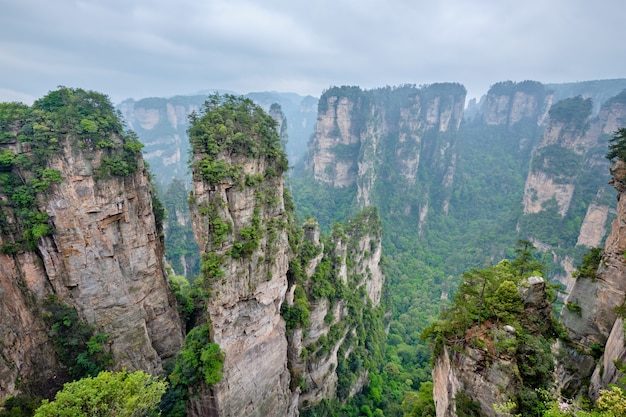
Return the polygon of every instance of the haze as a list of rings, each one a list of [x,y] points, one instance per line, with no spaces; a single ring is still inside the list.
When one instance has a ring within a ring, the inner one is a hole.
[[[225,89],[243,93],[251,91],[287,91],[318,96],[331,85],[357,85],[368,88],[407,83],[418,84],[447,81],[462,82],[468,89],[469,97],[479,97],[496,81],[530,79],[546,82],[563,82],[626,77],[626,27],[622,21],[626,7],[622,0],[590,1],[583,0],[479,1],[344,0],[304,2],[291,0],[249,1],[239,0],[181,1],[149,0],[65,0],[54,2],[39,0],[0,0],[0,101],[32,101],[60,85],[97,90],[109,95],[115,103],[124,99],[194,93],[201,90]]]

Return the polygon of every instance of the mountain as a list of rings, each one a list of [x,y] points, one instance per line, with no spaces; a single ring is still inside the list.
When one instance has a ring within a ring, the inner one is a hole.
[[[303,162],[297,165],[290,178],[299,219],[316,216],[323,231],[369,203],[380,209],[392,318],[388,337],[393,346],[386,360],[399,366],[399,374],[387,374],[391,392],[409,376],[412,383],[403,392],[416,391],[428,378],[429,363],[417,335],[426,328],[459,285],[459,276],[472,268],[480,269],[504,258],[513,259],[517,240],[526,240],[540,250],[550,283],[560,283],[561,293],[555,310],[573,288],[572,274],[589,248],[603,245],[615,212],[615,192],[609,185],[609,163],[605,157],[609,137],[625,121],[619,80],[581,82],[571,93],[590,95],[566,97],[569,92],[533,81],[495,83],[467,118],[463,116],[465,89],[456,83],[363,90],[357,87],[331,88],[320,99],[317,127]],[[601,103],[594,103],[592,97],[607,98]],[[399,351],[408,355],[398,358]]]
[[[82,90],[62,88],[28,106],[14,103],[2,104],[0,162],[1,193],[0,266],[1,301],[0,383],[6,405],[29,404],[42,398],[51,398],[64,382],[97,375],[102,369],[142,370],[168,379],[168,389],[161,401],[162,415],[276,416],[314,415],[329,402],[340,408],[375,378],[368,373],[381,365],[384,347],[381,227],[376,209],[363,210],[353,221],[337,226],[331,236],[321,235],[313,219],[300,228],[293,218],[293,205],[282,176],[288,166],[275,119],[247,98],[211,96],[191,122],[193,190],[189,196],[190,216],[176,218],[183,223],[190,221],[201,255],[200,276],[192,282],[165,274],[162,226],[164,210],[156,198],[134,133],[125,129],[106,96]],[[27,412],[19,407],[6,412]]]
[[[190,179],[188,161],[190,150],[187,138],[188,118],[191,113],[199,111],[210,93],[185,96],[176,96],[169,98],[146,98],[138,100],[127,99],[117,106],[128,127],[136,132],[145,146],[143,151],[145,160],[148,161],[158,184],[165,187],[175,178],[184,179],[187,183]],[[295,163],[303,154],[315,121],[317,106],[317,99],[311,96],[300,96],[293,93],[255,92],[246,94],[268,112],[272,104],[279,104],[285,116],[289,134],[286,150],[291,163]]]
[[[20,392],[47,398],[65,382],[110,366],[116,369],[143,370],[155,374],[162,372],[164,362],[176,355],[183,341],[183,332],[174,297],[169,288],[163,265],[164,248],[159,223],[154,213],[152,187],[140,153],[141,145],[132,134],[124,132],[112,106],[103,95],[78,89],[61,88],[36,101],[31,107],[13,103],[2,103],[2,138],[0,148],[2,157],[0,199],[0,283],[2,290],[0,309],[3,318],[0,324],[0,398]]]
[[[365,213],[343,228],[336,229],[329,241],[322,243],[314,222],[306,224],[303,239],[295,224],[290,197],[284,186],[283,172],[287,169],[287,159],[282,150],[274,119],[247,98],[211,96],[201,116],[193,116],[190,134],[193,152],[193,190],[189,199],[194,233],[202,254],[201,285],[206,311],[204,321],[210,324],[211,341],[219,346],[224,355],[222,381],[202,388],[200,396],[191,396],[188,410],[190,415],[250,416],[259,414],[274,416],[296,415],[298,408],[307,409],[316,406],[322,399],[350,398],[367,382],[367,370],[375,365],[364,366],[363,361],[382,351],[384,332],[382,328],[382,311],[374,309],[380,304],[383,280],[379,265],[381,258],[381,232],[376,210]],[[348,366],[355,361],[361,361],[359,367]]]
[[[626,298],[624,283],[624,233],[620,225],[624,222],[623,198],[626,169],[622,151],[626,138],[624,129],[619,129],[620,134],[611,140],[611,183],[618,192],[617,216],[613,222],[604,248],[594,248],[585,255],[581,265],[573,274],[575,279],[560,315],[560,322],[556,321],[550,303],[556,299],[543,279],[530,270],[540,267],[535,257],[524,256],[524,250],[518,250],[519,257],[511,261],[503,260],[497,266],[465,273],[452,304],[442,311],[438,320],[424,332],[434,342],[433,393],[437,417],[472,415],[498,416],[503,412],[528,416],[564,415],[580,416],[588,415],[581,410],[591,408],[589,400],[596,402],[596,409],[604,415],[620,415],[619,403],[624,401],[623,384],[623,361],[626,356],[624,345],[624,305]],[[619,104],[619,99],[606,103],[603,110]],[[524,266],[530,260],[534,265]]]

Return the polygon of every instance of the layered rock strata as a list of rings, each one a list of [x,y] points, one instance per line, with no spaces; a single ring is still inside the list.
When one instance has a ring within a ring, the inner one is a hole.
[[[174,298],[170,291],[162,262],[164,250],[152,205],[152,187],[140,153],[134,153],[128,163],[136,167],[119,176],[102,169],[125,145],[129,139],[116,128],[82,131],[78,126],[80,120],[63,119],[63,125],[54,124],[58,113],[49,103],[63,99],[68,113],[75,109],[88,115],[94,101],[99,103],[112,126],[121,126],[105,97],[80,90],[61,89],[33,105],[39,112],[34,117],[46,117],[37,125],[47,136],[27,131],[28,122],[14,120],[13,127],[23,124],[22,129],[13,129],[14,137],[5,135],[0,151],[14,153],[15,162],[10,169],[2,168],[3,181],[24,181],[23,189],[14,182],[6,183],[0,193],[2,226],[0,240],[3,251],[0,255],[0,313],[0,398],[20,390],[15,381],[22,381],[21,387],[41,386],[36,395],[50,395],[67,376],[64,365],[59,364],[52,341],[48,337],[49,326],[44,321],[45,312],[44,303],[50,296],[76,310],[80,318],[107,336],[106,349],[110,349],[116,369],[142,370],[155,374],[162,372],[162,360],[173,357],[181,346],[183,333]],[[48,156],[43,165],[37,164],[42,140],[48,141]],[[34,201],[28,204],[15,200],[29,190],[38,190]],[[94,147],[96,134],[106,146]],[[30,227],[33,217],[39,219],[38,225]],[[16,161],[34,160],[29,166]]]
[[[356,87],[331,88],[320,98],[317,124],[309,149],[310,155],[309,168],[316,180],[337,188],[357,186],[357,202],[361,208],[378,204],[376,187],[380,182],[380,176],[395,176],[408,187],[413,188],[418,184],[418,172],[429,170],[436,172],[434,181],[449,191],[453,181],[456,161],[454,135],[462,120],[466,90],[459,84],[434,84],[419,88],[408,86],[364,91]],[[399,209],[407,212],[418,209],[406,203]],[[423,206],[428,204],[428,195],[416,190],[422,197]],[[439,204],[445,209],[449,198],[445,196]],[[385,164],[394,164],[394,171],[385,170]]]
[[[280,308],[287,290],[287,270],[291,255],[287,235],[287,217],[283,196],[284,182],[281,169],[268,152],[277,152],[284,159],[276,131],[266,131],[267,137],[256,138],[249,136],[249,140],[269,143],[257,157],[225,148],[214,157],[204,151],[204,144],[196,143],[192,134],[194,153],[193,190],[190,207],[194,232],[203,257],[204,278],[209,294],[206,307],[211,326],[211,340],[218,344],[224,353],[223,380],[210,389],[215,406],[215,416],[287,416],[290,401],[289,374],[287,367],[287,340],[285,334],[285,324],[280,314]],[[226,175],[217,179],[204,175],[201,168],[204,160],[208,164],[215,159],[237,171],[237,175]],[[251,111],[254,107],[250,101],[235,101]],[[269,115],[250,123],[269,123]],[[203,399],[192,399],[192,404]]]

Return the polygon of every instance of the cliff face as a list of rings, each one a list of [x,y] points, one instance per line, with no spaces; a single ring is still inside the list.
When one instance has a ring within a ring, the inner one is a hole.
[[[375,210],[366,209],[347,225],[346,230],[336,228],[325,246],[319,239],[319,232],[315,223],[305,224],[305,244],[309,256],[295,260],[303,263],[295,268],[293,264],[288,294],[283,313],[287,320],[289,347],[289,360],[292,379],[292,390],[297,394],[300,408],[309,408],[325,398],[345,400],[359,391],[367,380],[368,369],[355,363],[375,360],[382,352],[384,336],[382,325],[382,312],[379,308],[384,278],[380,267],[381,255],[381,232],[380,221]],[[304,317],[299,313],[306,310]],[[302,271],[294,274],[294,269]]]
[[[528,366],[529,357],[533,367],[538,366],[542,361],[534,350],[540,343],[536,341],[530,342],[533,337],[539,337],[549,329],[551,321],[551,307],[546,295],[545,281],[539,277],[529,277],[521,283],[518,290],[523,306],[520,313],[521,326],[517,328],[487,321],[480,328],[474,327],[467,331],[461,340],[457,340],[454,347],[446,342],[437,356],[432,372],[434,388],[433,392],[437,417],[457,417],[457,409],[466,412],[472,407],[481,412],[483,416],[495,417],[502,415],[494,409],[494,405],[502,405],[511,399],[519,407],[523,407],[524,398],[520,394],[528,382],[524,371]],[[531,380],[538,377],[533,374],[530,379],[530,386],[538,381]],[[550,349],[546,344],[545,349]]]
[[[222,382],[211,387],[217,416],[248,416],[254,415],[287,416],[290,398],[285,325],[279,313],[287,288],[287,270],[290,257],[287,236],[287,219],[283,197],[284,181],[281,174],[287,165],[277,135],[272,139],[250,135],[249,140],[258,141],[261,147],[256,154],[244,151],[233,151],[229,148],[211,155],[211,145],[196,139],[192,131],[194,167],[193,195],[190,206],[195,236],[203,256],[203,275],[209,296],[206,302],[212,341],[220,345],[225,357]],[[207,167],[213,163],[218,163],[231,173],[217,177],[209,174]],[[273,119],[257,114],[258,120],[247,119],[249,124],[259,122],[263,127]],[[234,105],[252,109],[251,102],[235,100]]]
[[[519,83],[515,83],[510,82],[501,82],[492,86],[485,99],[482,109],[482,116],[483,122],[487,125],[512,126],[525,118],[535,121],[538,125],[542,125],[545,121],[550,107],[554,99],[554,95],[548,92],[543,85],[537,82],[529,81]]]
[[[146,98],[136,101],[132,99],[125,100],[117,106],[129,127],[137,133],[145,147],[143,151],[145,160],[149,162],[152,171],[159,184],[166,185],[174,178],[190,180],[187,163],[190,148],[186,131],[189,126],[189,114],[200,111],[207,96],[206,93],[186,96],[176,96],[169,98]],[[312,132],[315,119],[317,99],[310,96],[303,97],[292,93],[250,93],[246,95],[266,110],[271,109],[272,105],[278,103],[284,113],[286,127],[288,121],[291,140],[286,147],[290,162],[293,163],[301,157],[306,148],[306,143]]]
[[[593,373],[589,394],[594,399],[599,396],[599,390],[606,388],[608,384],[617,382],[618,375],[614,361],[626,358],[626,351],[623,345],[623,330],[622,319],[616,315],[615,309],[623,305],[626,293],[626,283],[623,278],[626,274],[623,255],[626,250],[626,232],[622,226],[626,217],[626,203],[623,195],[626,190],[626,166],[622,161],[618,161],[611,166],[612,184],[618,192],[617,218],[613,221],[610,234],[607,238],[602,259],[594,279],[578,277],[565,303],[580,305],[580,313],[563,308],[561,319],[568,330],[570,338],[579,351],[588,352],[586,356],[572,350],[565,363],[584,360],[593,364],[591,353],[592,346],[604,346],[604,354],[593,370],[593,365],[579,368],[578,372],[567,372],[567,369],[562,370],[559,381],[562,387],[574,392],[581,387],[580,380]]]
[[[435,84],[417,89],[410,86],[363,91],[356,87],[333,88],[325,92],[320,101],[317,125],[309,150],[311,156],[309,168],[316,180],[336,188],[357,186],[356,197],[359,206],[379,205],[381,197],[377,189],[385,182],[397,181],[415,190],[421,204],[403,200],[399,206],[391,209],[405,214],[427,212],[430,205],[429,187],[444,187],[444,191],[435,203],[442,210],[447,211],[450,190],[453,182],[456,160],[454,135],[462,121],[465,96],[465,89],[457,84]],[[434,177],[426,186],[419,178],[425,175]]]
[[[320,243],[319,230],[313,225],[305,226],[305,239],[299,243],[290,205],[286,208],[283,173],[287,166],[274,120],[248,99],[228,97],[210,97],[205,106],[205,113],[192,124],[190,135],[194,151],[193,159],[194,187],[190,202],[194,232],[202,254],[202,279],[206,295],[207,320],[210,324],[211,341],[219,345],[224,355],[222,379],[191,400],[187,411],[192,415],[238,416],[297,416],[298,407],[310,407],[324,398],[350,397],[367,381],[367,372],[361,363],[351,371],[339,372],[351,363],[368,356],[363,344],[375,335],[379,344],[383,339],[382,312],[370,312],[380,302],[383,279],[379,264],[381,257],[381,227],[375,210],[367,211],[343,229],[337,228],[328,246]],[[364,331],[378,328],[369,335]]]
[[[2,342],[0,346],[0,397],[14,393],[16,380],[52,381],[64,378],[64,367],[58,365],[52,342],[48,338],[44,303],[52,294],[59,301],[77,310],[80,318],[108,336],[107,343],[117,368],[140,369],[156,374],[162,371],[162,360],[174,356],[182,342],[182,330],[174,299],[169,290],[162,262],[164,251],[152,206],[152,191],[148,175],[138,152],[126,153],[125,171],[119,173],[110,162],[117,159],[124,148],[136,143],[125,137],[108,101],[103,96],[78,90],[62,89],[33,104],[34,122],[14,120],[14,126],[22,125],[12,138],[5,135],[0,151],[16,155],[11,168],[3,168],[2,217],[0,279],[3,295],[0,300]],[[100,116],[99,128],[79,129],[79,120],[57,118],[56,100],[62,101],[67,113],[76,110],[88,115],[94,103],[111,112]],[[33,192],[36,198],[27,202],[19,198]],[[108,130],[103,120],[110,116]],[[34,123],[35,131],[28,130],[29,123]],[[41,158],[41,152],[47,152],[45,163]],[[49,390],[42,389],[37,394],[49,394]]]
[[[558,278],[570,291],[574,283],[571,279],[572,265],[571,258],[558,256],[553,249],[557,247],[580,246],[595,247],[600,246],[607,232],[608,220],[613,210],[612,193],[607,184],[608,161],[604,158],[607,139],[617,126],[626,121],[626,110],[621,100],[617,99],[610,100],[602,106],[597,117],[591,119],[592,102],[578,97],[559,101],[550,110],[548,123],[541,141],[534,152],[524,189],[523,206],[524,214],[519,223],[522,231],[531,237],[532,241],[545,252],[551,252],[556,262],[567,272]],[[560,225],[561,240],[554,240],[554,233],[545,233],[552,228],[546,224]],[[578,230],[571,227],[572,222],[581,224]]]

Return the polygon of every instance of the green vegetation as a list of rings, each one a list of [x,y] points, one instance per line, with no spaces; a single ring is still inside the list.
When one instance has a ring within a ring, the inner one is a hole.
[[[581,172],[582,165],[584,161],[584,157],[567,148],[554,144],[539,149],[533,156],[531,167],[532,172],[541,171],[550,175],[561,181],[570,182],[575,176]]]
[[[343,98],[346,98],[353,102],[358,102],[358,101],[362,94],[362,90],[357,86],[341,86],[339,87],[333,86],[323,92],[318,103],[318,114],[327,112],[328,106],[328,99],[332,97],[337,97],[337,101],[333,104],[336,106],[338,101]]]
[[[44,303],[45,312],[43,317],[48,326],[48,332],[55,345],[57,353],[62,363],[67,367],[70,377],[75,380],[85,377],[96,375],[112,364],[112,357],[105,344],[109,336],[102,333],[95,333],[94,328],[80,319],[75,309],[61,302],[56,297],[52,296]]]
[[[542,100],[546,93],[546,89],[544,85],[536,81],[527,80],[518,83],[511,81],[498,82],[490,87],[489,94],[498,95],[503,96],[501,95],[513,96],[515,93],[520,92],[531,95],[538,95]]]
[[[609,389],[600,391],[600,397],[592,407],[588,402],[580,400],[573,401],[562,399],[553,399],[549,404],[549,408],[544,412],[543,417],[614,417],[626,415],[626,394],[623,388],[614,385]]]
[[[588,278],[594,280],[596,279],[596,272],[599,267],[602,260],[603,254],[603,248],[591,248],[583,257],[581,266],[578,267],[577,270],[572,273],[572,278]]]
[[[186,417],[185,401],[204,387],[208,387],[220,381],[222,377],[224,355],[217,343],[211,343],[209,325],[205,323],[192,328],[188,333],[183,346],[176,358],[168,378],[170,384],[162,398],[159,406],[162,417]]]
[[[202,156],[194,164],[196,169],[209,184],[216,185],[228,179],[234,182],[239,182],[241,174],[241,167],[223,158],[228,154],[230,159],[235,160],[239,157],[263,157],[267,163],[265,176],[270,177],[279,176],[288,169],[288,163],[280,143],[280,139],[275,129],[277,123],[251,100],[241,97],[215,94],[210,96],[204,106],[204,113],[200,116],[194,113],[190,117],[191,126],[187,129],[194,154]]]
[[[504,260],[496,265],[480,270],[473,270],[463,275],[461,284],[455,294],[452,304],[441,313],[439,319],[424,330],[422,337],[432,340],[435,356],[442,354],[443,346],[462,351],[468,346],[483,347],[490,351],[489,355],[499,355],[512,356],[516,361],[521,386],[514,399],[517,404],[517,409],[523,416],[542,416],[546,408],[545,400],[539,397],[537,392],[551,389],[554,360],[550,347],[555,338],[559,336],[560,330],[555,321],[524,313],[524,307],[517,287],[525,285],[524,278],[538,274],[536,257],[529,255],[529,242],[521,242],[518,246],[519,257],[512,261]],[[504,335],[499,329],[505,325],[512,326],[516,332],[514,337]],[[555,299],[548,291],[545,299]],[[464,405],[470,399],[462,398]],[[468,410],[473,408],[463,406]]]
[[[199,249],[195,240],[191,224],[189,209],[187,202],[187,196],[188,192],[185,183],[181,180],[175,178],[168,186],[165,192],[158,193],[162,196],[163,202],[163,206],[166,212],[165,227],[165,240],[166,258],[169,263],[177,274],[188,277],[192,277],[197,276],[200,272],[200,258]]]
[[[114,373],[104,371],[93,377],[88,377],[65,385],[63,389],[56,394],[54,401],[45,400],[35,413],[35,417],[59,417],[63,416],[82,417],[102,417],[115,416],[124,417],[157,416],[159,400],[166,389],[166,383],[141,371],[130,373],[126,371]]]
[[[54,233],[54,228],[46,213],[39,210],[39,202],[46,191],[62,181],[61,173],[49,167],[50,162],[59,155],[65,143],[69,141],[74,152],[82,152],[90,160],[97,153],[102,155],[101,164],[93,168],[95,175],[100,178],[111,175],[125,176],[137,171],[142,146],[133,132],[125,132],[117,114],[106,96],[90,91],[61,87],[38,100],[30,107],[17,103],[1,103],[0,108],[0,143],[12,146],[0,148],[0,194],[5,197],[1,199],[0,233],[9,237],[0,249],[3,254],[14,254],[22,251],[35,249],[40,238]]]
[[[335,224],[330,235],[323,235],[321,239],[324,249],[323,256],[312,276],[307,279],[302,274],[302,270],[307,267],[312,259],[319,255],[322,248],[307,238],[303,239],[299,247],[299,255],[290,265],[288,278],[291,285],[296,285],[293,306],[283,306],[282,313],[289,330],[300,327],[307,332],[310,302],[327,300],[329,311],[324,320],[330,331],[303,349],[302,357],[311,361],[324,360],[336,347],[338,360],[336,371],[338,379],[336,391],[337,399],[306,406],[301,411],[302,416],[336,415],[357,416],[367,410],[366,415],[381,415],[384,399],[382,394],[385,377],[382,372],[384,354],[385,336],[383,315],[385,306],[374,307],[366,292],[362,274],[358,273],[362,267],[355,260],[371,256],[381,235],[380,220],[376,208],[366,208],[344,225]],[[356,398],[350,398],[350,392],[366,370],[369,374],[369,383]],[[347,275],[347,283],[340,278],[343,262],[339,242],[347,248],[345,263]],[[303,226],[306,235],[317,227],[314,220],[308,219]],[[332,312],[339,303],[340,311],[347,308],[347,315],[336,318]],[[370,243],[363,249],[358,242],[371,238]],[[305,393],[310,388],[302,384],[297,384]],[[297,381],[299,376],[292,371],[292,378]]]
[[[301,285],[297,285],[294,291],[294,302],[291,307],[287,303],[283,303],[281,307],[281,314],[285,320],[287,331],[292,330],[297,327],[305,327],[310,324],[309,319],[310,312],[309,310],[307,297],[305,292]]]
[[[176,298],[179,314],[184,323],[189,322],[195,309],[195,295],[188,280],[182,276],[171,275],[169,278],[170,287]]]
[[[32,417],[41,404],[42,399],[33,397],[27,394],[20,394],[16,396],[9,396],[5,398],[3,403],[0,406],[0,417]]]
[[[208,385],[214,384],[221,381],[224,356],[218,345],[210,341],[209,331],[209,327],[207,324],[195,327],[187,334],[183,348],[179,353],[176,360],[176,364],[172,373],[169,378],[173,385],[181,384],[191,388],[197,388],[201,382]]]
[[[609,151],[606,156],[609,160],[613,161],[617,159],[626,162],[626,128],[619,128],[615,133],[609,141]]]
[[[560,101],[555,104],[550,108],[549,113],[551,120],[563,123],[570,129],[581,132],[582,133],[586,129],[588,117],[591,115],[592,107],[592,99],[583,99],[580,95],[572,98],[568,98]]]

